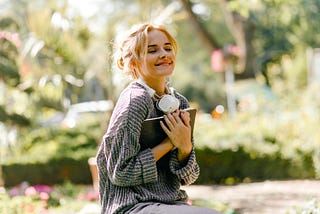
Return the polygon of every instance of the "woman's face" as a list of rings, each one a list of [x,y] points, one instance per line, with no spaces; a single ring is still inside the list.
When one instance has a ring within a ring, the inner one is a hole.
[[[146,60],[144,68],[141,75],[146,79],[151,78],[158,78],[170,76],[173,72],[175,64],[175,54],[173,50],[172,45],[169,40],[165,33],[159,30],[153,30],[148,33],[148,47],[146,55]]]

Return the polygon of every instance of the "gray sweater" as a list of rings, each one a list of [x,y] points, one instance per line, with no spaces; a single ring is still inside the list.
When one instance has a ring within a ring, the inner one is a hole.
[[[99,191],[100,201],[102,208],[101,213],[106,214],[123,213],[139,202],[155,201],[166,203],[172,203],[176,201],[186,201],[187,195],[183,190],[179,190],[181,185],[188,185],[194,182],[199,176],[199,167],[196,161],[194,150],[193,150],[184,166],[181,166],[177,158],[177,150],[170,151],[167,167],[158,167],[151,149],[140,150],[139,140],[141,125],[145,119],[163,115],[155,107],[154,102],[144,87],[137,82],[133,82],[122,92],[112,114],[108,129],[104,136],[97,155],[97,161],[99,176]],[[175,91],[175,95],[180,101],[180,110],[189,107],[188,100]]]

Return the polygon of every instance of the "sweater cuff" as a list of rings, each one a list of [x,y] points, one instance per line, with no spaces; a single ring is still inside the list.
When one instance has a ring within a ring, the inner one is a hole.
[[[189,175],[192,171],[193,167],[196,163],[196,161],[195,154],[193,150],[192,151],[186,161],[184,165],[181,165],[178,159],[177,154],[178,151],[176,149],[171,156],[170,165],[170,170],[180,178],[183,179]]]
[[[145,183],[153,182],[157,181],[157,176],[158,178],[157,171],[156,161],[155,159],[152,150],[149,148],[142,151],[141,151],[139,155],[142,167],[142,171],[143,179],[142,177],[143,183]]]

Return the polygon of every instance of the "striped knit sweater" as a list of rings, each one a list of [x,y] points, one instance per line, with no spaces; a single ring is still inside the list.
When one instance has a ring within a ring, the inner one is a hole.
[[[112,114],[108,129],[104,136],[97,155],[97,160],[99,176],[99,193],[101,206],[102,208],[101,213],[106,214],[123,213],[139,202],[155,201],[166,203],[172,203],[176,201],[186,201],[187,195],[183,190],[179,190],[181,185],[188,185],[194,182],[199,176],[199,169],[193,150],[184,166],[181,166],[177,158],[177,150],[170,151],[167,167],[158,167],[151,149],[148,149],[140,151],[139,139],[142,122],[146,119],[162,115],[155,107],[154,102],[144,87],[135,81],[129,85],[121,94]],[[180,101],[180,109],[187,108],[189,105],[186,99],[175,91],[175,95]]]

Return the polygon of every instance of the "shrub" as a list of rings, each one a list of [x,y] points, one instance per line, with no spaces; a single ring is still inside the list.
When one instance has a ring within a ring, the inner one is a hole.
[[[92,183],[90,171],[88,164],[88,159],[91,157],[96,155],[97,147],[96,139],[92,136],[88,130],[72,129],[62,129],[40,128],[30,132],[21,143],[21,147],[16,149],[11,157],[6,157],[2,166],[4,182],[6,186],[12,186],[27,180],[31,184],[39,184],[37,183],[52,184],[61,183],[66,180],[70,180],[75,183]]]
[[[92,189],[83,186],[75,185],[69,182],[65,182],[61,184],[52,186],[44,185],[36,185],[32,186],[26,182],[20,184],[11,188],[7,188],[7,191],[4,190],[0,191],[0,213],[20,214],[37,213],[74,213],[85,207],[83,206],[92,202],[96,203],[98,208],[98,195]]]
[[[318,178],[320,175],[320,135],[317,130],[320,125],[320,117],[318,103],[313,100],[318,96],[317,90],[308,88],[301,96],[301,100],[297,100],[292,105],[288,105],[288,100],[292,100],[292,96],[285,100],[281,100],[277,99],[265,105],[261,105],[257,111],[245,112],[239,112],[235,117],[223,117],[219,120],[215,120],[208,114],[198,114],[196,120],[194,138],[195,136],[195,144],[198,160],[201,167],[201,173],[198,182],[201,183],[224,182],[230,178],[235,182],[245,179],[254,180],[277,179],[308,178]]]

